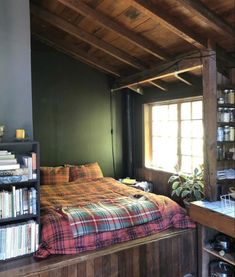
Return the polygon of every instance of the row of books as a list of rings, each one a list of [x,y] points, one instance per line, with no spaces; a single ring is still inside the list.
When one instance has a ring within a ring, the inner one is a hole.
[[[16,159],[16,155],[6,150],[0,150],[0,184],[5,184],[17,182],[21,182],[37,178],[36,165],[36,154],[37,153],[33,152],[27,155],[18,155]]]
[[[10,191],[0,191],[0,219],[12,217],[16,217],[21,215],[30,214],[36,214],[37,212],[37,192],[35,188],[34,187],[28,188],[20,188],[16,189],[16,187],[12,185],[12,190]]]
[[[16,225],[12,225],[0,226],[0,260],[3,260],[16,257],[16,256],[28,254],[32,253],[36,251],[38,247],[39,237],[39,226],[35,221],[31,220],[30,221],[22,223]]]

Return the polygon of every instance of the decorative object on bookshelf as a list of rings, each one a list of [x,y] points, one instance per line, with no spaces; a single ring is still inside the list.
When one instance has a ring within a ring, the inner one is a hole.
[[[0,143],[2,140],[2,136],[3,138],[5,126],[0,124]]]
[[[0,261],[30,254],[37,250],[39,242],[39,213],[40,209],[39,204],[39,143],[34,141],[30,141],[26,142],[18,142],[0,143]]]
[[[23,129],[16,129],[16,139],[21,140],[25,139],[25,130]]]

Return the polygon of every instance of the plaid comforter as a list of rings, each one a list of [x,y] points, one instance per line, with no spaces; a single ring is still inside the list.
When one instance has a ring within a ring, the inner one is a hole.
[[[144,196],[138,199],[130,197],[122,197],[112,200],[108,200],[97,203],[90,204],[86,206],[82,207],[72,208],[74,207],[63,208],[62,211],[66,216],[67,214],[73,233],[74,238],[75,237],[95,233],[111,231],[138,225],[157,219],[160,215],[157,207],[155,203]]]
[[[109,246],[116,243],[123,242],[154,234],[172,227],[179,228],[195,228],[194,224],[179,205],[167,197],[144,192],[122,184],[111,178],[110,177],[96,179],[78,182],[78,181],[66,183],[58,185],[47,185],[41,186],[41,221],[42,225],[41,238],[41,243],[35,257],[40,258],[44,258],[51,254],[73,254]],[[109,200],[114,200],[121,197],[128,197],[136,195],[146,195],[148,199],[154,203],[158,210],[158,217],[155,219],[146,223],[116,230],[88,234],[74,238],[68,217],[61,213],[62,208],[67,207],[81,207]]]

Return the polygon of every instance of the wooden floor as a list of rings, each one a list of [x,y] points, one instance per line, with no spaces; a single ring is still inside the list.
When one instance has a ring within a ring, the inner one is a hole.
[[[96,251],[92,251],[76,255],[54,255],[44,260],[36,262],[32,257],[22,258],[17,260],[0,263],[0,277],[28,276],[35,277],[125,277],[143,277],[147,276],[158,277],[181,277],[190,272],[194,277],[197,276],[196,237],[196,230],[182,230],[170,229],[155,235],[124,243]]]

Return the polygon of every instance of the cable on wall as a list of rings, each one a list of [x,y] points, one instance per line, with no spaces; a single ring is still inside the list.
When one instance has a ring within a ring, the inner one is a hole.
[[[113,99],[112,90],[110,90],[110,120],[111,132],[110,130],[111,136],[111,147],[112,157],[113,169],[113,173],[115,180],[117,176],[116,175],[116,168],[115,161],[114,144],[114,138],[113,121]]]

